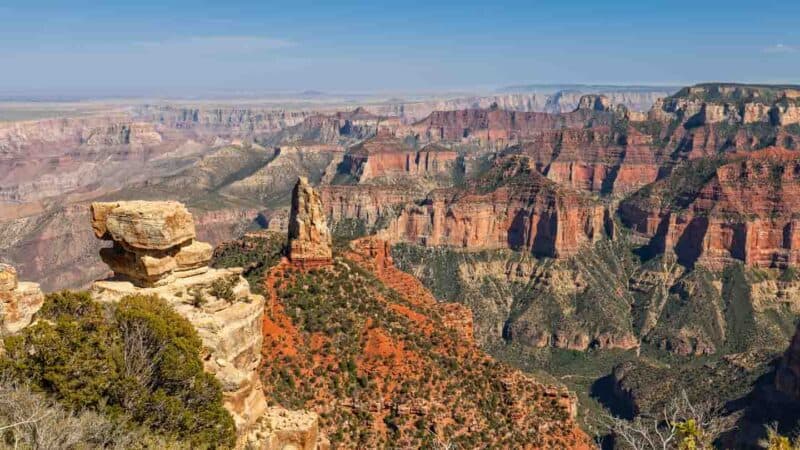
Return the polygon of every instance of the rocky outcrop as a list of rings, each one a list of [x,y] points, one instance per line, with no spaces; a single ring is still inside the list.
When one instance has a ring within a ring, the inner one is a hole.
[[[210,245],[194,241],[195,232],[192,217],[182,204],[174,202],[135,202],[96,203],[92,205],[92,226],[98,238],[114,240],[113,257],[100,253],[115,273],[123,276],[95,282],[90,289],[94,298],[100,301],[113,302],[131,294],[158,295],[195,326],[204,345],[204,369],[215,375],[222,385],[224,405],[233,417],[239,434],[238,445],[243,448],[248,444],[253,448],[272,449],[302,443],[307,449],[326,448],[326,441],[318,434],[315,415],[268,409],[258,372],[261,362],[263,297],[251,293],[248,282],[243,278],[241,268],[212,269],[207,266],[212,250]]]
[[[508,248],[545,256],[558,257],[573,255],[584,244],[599,240],[605,232],[606,214],[604,207],[577,192],[560,187],[531,169],[528,158],[513,157],[499,161],[486,177],[465,190],[455,189],[434,191],[423,204],[407,206],[382,235],[394,241],[404,241],[429,246],[453,246],[468,249],[485,249]]]
[[[328,114],[319,113],[310,115],[294,126],[288,127],[269,137],[269,142],[277,145],[290,144],[300,144],[312,142],[327,144],[352,144],[375,135],[382,129],[389,130],[396,128],[401,123],[396,119],[373,114],[360,107],[351,111]]]
[[[248,436],[247,448],[257,448],[263,450],[325,450],[330,447],[327,438],[320,432],[319,417],[316,413],[303,410],[293,411],[278,407],[269,407],[261,422],[261,427]]]
[[[81,137],[82,142],[89,146],[98,147],[126,145],[143,146],[153,146],[162,143],[162,136],[157,130],[154,124],[137,122],[132,123],[115,123],[105,127],[90,129],[83,133]]]
[[[34,314],[42,307],[44,296],[37,283],[18,281],[17,272],[12,266],[5,264],[0,264],[0,335],[5,335],[15,333],[30,324]]]
[[[579,100],[577,107],[577,109],[582,110],[605,111],[611,110],[611,102],[607,96],[601,95],[583,95]]]
[[[719,268],[738,259],[749,266],[784,268],[800,264],[800,225],[795,215],[800,203],[800,153],[780,148],[770,148],[752,153],[731,155],[714,170],[698,165],[689,165],[652,189],[649,196],[638,195],[622,203],[619,211],[624,223],[651,239],[651,246],[656,250],[674,252],[682,264],[692,265],[696,262],[711,268]],[[690,187],[699,178],[707,177],[700,186]]]
[[[684,88],[672,96],[656,102],[650,112],[650,118],[660,121],[678,120],[689,123],[693,126],[722,123],[739,124],[770,123],[775,126],[785,126],[800,122],[800,107],[794,94],[795,90],[772,86],[741,85],[731,84],[702,84]]]
[[[92,212],[92,227],[97,238],[113,241],[113,247],[101,249],[100,253],[103,260],[114,272],[118,277],[125,278],[140,286],[150,286],[167,284],[175,279],[198,274],[207,270],[207,265],[211,258],[213,249],[210,244],[194,240],[196,235],[192,216],[182,204],[175,202],[154,202],[133,201],[129,202],[92,203]]]
[[[323,209],[319,193],[310,185],[305,177],[300,177],[292,193],[292,201],[289,222],[289,257],[293,263],[303,267],[325,265],[330,264],[332,260],[331,236]]]

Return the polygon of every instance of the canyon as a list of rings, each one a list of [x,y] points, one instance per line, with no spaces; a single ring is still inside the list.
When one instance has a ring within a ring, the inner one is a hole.
[[[381,321],[366,326],[347,354],[334,354],[319,334],[322,323],[302,311],[331,308],[353,319],[352,304],[310,304],[327,296],[308,286],[341,286],[375,300],[364,309],[426,328],[429,320],[460,340],[452,349],[457,355],[483,351],[512,366],[561,377],[591,411],[609,395],[639,413],[661,407],[669,390],[653,385],[692,386],[690,395],[700,399],[728,377],[730,382],[716,396],[727,401],[738,400],[792,338],[800,305],[797,205],[800,164],[800,101],[793,87],[714,83],[692,86],[651,101],[645,92],[620,97],[606,93],[566,94],[511,93],[464,99],[354,105],[346,111],[331,104],[312,110],[207,107],[147,106],[106,115],[0,125],[0,257],[48,292],[63,287],[104,286],[91,281],[115,274],[113,282],[155,291],[202,278],[205,288],[218,276],[245,277],[277,307],[261,321],[268,331],[261,346],[261,360],[297,364],[301,377],[272,368],[260,374],[271,382],[263,394],[298,410],[313,410],[320,428],[330,437],[354,415],[370,413],[377,439],[387,439],[395,428],[411,443],[416,438],[407,417],[434,417],[447,396],[425,405],[374,393],[396,392],[403,380],[379,381],[395,371],[423,370],[429,363],[417,340]],[[173,214],[168,222],[187,232],[186,217],[192,216],[192,237],[157,237],[148,226],[137,231],[147,242],[162,238],[165,246],[144,248],[130,237],[125,201],[183,202],[158,207]],[[235,260],[274,241],[261,233],[288,233],[287,253],[274,252],[235,273],[209,266],[213,247],[245,235],[242,245],[224,244],[217,250]],[[331,366],[345,387],[373,380],[381,388],[356,402],[334,402],[336,388],[312,375]],[[795,390],[793,357],[788,353],[777,378],[780,389]],[[523,398],[540,388],[519,388],[530,383],[505,371],[510,389]],[[703,372],[700,361],[712,368],[711,384],[692,384]],[[355,379],[331,361],[352,358]],[[560,437],[577,436],[563,420],[556,425]],[[568,411],[577,400],[550,393]],[[454,417],[436,423],[460,435]],[[303,395],[289,396],[289,377]],[[252,365],[234,366],[251,379]],[[347,439],[359,439],[356,430],[347,428]],[[348,276],[366,284],[363,292]],[[279,423],[287,412],[269,419]]]

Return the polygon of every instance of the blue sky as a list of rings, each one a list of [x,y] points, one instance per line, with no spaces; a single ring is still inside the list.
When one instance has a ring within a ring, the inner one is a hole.
[[[702,81],[800,82],[800,1],[570,1],[327,1],[176,1],[72,1],[0,0],[0,94],[103,95],[201,95],[205,92],[261,92],[314,90],[353,93],[488,89],[511,84],[540,83],[685,84]]]

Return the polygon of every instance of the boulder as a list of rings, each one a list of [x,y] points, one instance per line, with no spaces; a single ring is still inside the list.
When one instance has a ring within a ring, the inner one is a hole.
[[[98,202],[92,203],[92,226],[98,238],[112,240],[132,249],[151,250],[163,250],[180,245],[196,237],[195,229],[192,216],[182,203],[169,201],[159,202],[135,201],[104,203]]]
[[[192,216],[182,203],[174,202],[155,202],[134,201],[128,202],[92,203],[92,226],[96,236],[101,239],[113,240],[114,246],[100,250],[101,258],[114,272],[117,277],[126,279],[141,287],[149,287],[166,284],[178,277],[183,277],[205,272],[214,250],[210,244],[194,240],[195,228]]]
[[[212,257],[213,251],[213,247],[208,243],[196,241],[192,241],[192,243],[181,247],[174,257],[178,270],[190,270],[208,265]]]

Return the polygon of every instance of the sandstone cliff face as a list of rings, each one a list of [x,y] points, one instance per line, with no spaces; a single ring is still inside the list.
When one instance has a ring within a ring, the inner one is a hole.
[[[675,252],[682,263],[690,265],[697,262],[712,268],[719,268],[734,260],[739,260],[750,266],[785,268],[800,263],[800,236],[796,232],[798,225],[794,216],[800,205],[796,191],[800,190],[800,153],[776,147],[746,154],[734,154],[728,157],[728,161],[709,173],[710,177],[693,192],[677,195],[677,200],[666,204],[658,198],[669,185],[680,189],[682,182],[679,177],[655,187],[650,197],[633,199],[622,203],[620,212],[624,222],[638,232],[652,239],[654,248]]]
[[[537,258],[530,254],[503,250],[468,252],[446,249],[422,249],[405,244],[395,246],[394,253],[398,266],[419,278],[442,300],[456,299],[472,311],[476,341],[484,348],[495,349],[502,348],[509,343],[532,348],[560,348],[581,351],[592,349],[635,349],[641,344],[631,321],[631,304],[636,301],[626,289],[629,283],[630,271],[627,261],[615,252],[608,240],[586,247],[571,257],[552,260]]]
[[[331,223],[336,224],[346,219],[354,219],[362,222],[367,229],[373,229],[393,218],[403,205],[425,195],[419,192],[401,187],[381,185],[361,185],[357,186],[341,185],[322,185],[320,189],[321,198],[325,213]]]
[[[612,112],[578,109],[573,112],[556,115],[544,113],[509,111],[492,108],[482,110],[474,109],[451,111],[436,111],[424,119],[408,127],[397,130],[398,135],[411,134],[426,142],[451,141],[456,142],[499,143],[517,142],[533,136],[539,131],[566,128],[585,128],[590,122],[595,126],[610,125],[614,116]]]
[[[134,114],[138,119],[161,124],[171,128],[180,129],[195,129],[226,134],[249,135],[256,133],[267,133],[276,131],[299,123],[309,116],[309,112],[274,109],[248,108],[229,107],[217,108],[170,106],[145,106],[134,109]]]
[[[441,146],[433,144],[428,145],[419,150],[415,150],[397,138],[388,134],[380,134],[375,137],[367,140],[349,149],[343,159],[343,169],[360,182],[365,182],[378,178],[426,176],[449,176],[452,172],[458,156],[457,152]]]
[[[485,96],[474,96],[449,99],[402,102],[391,102],[384,104],[370,105],[370,110],[378,114],[388,116],[398,116],[410,122],[422,119],[435,111],[447,111],[467,109],[484,109],[496,104],[500,109],[525,112],[536,112],[563,113],[573,111],[579,106],[580,100],[584,95],[590,93],[574,89],[551,92],[513,93]],[[669,96],[672,92],[668,89],[657,89],[637,91],[618,91],[602,89],[595,92],[607,98],[612,105],[623,105],[632,111],[647,111],[657,99]]]
[[[327,220],[324,213],[319,193],[311,187],[305,177],[300,177],[292,193],[292,203],[288,227],[290,248],[289,257],[295,263],[301,265],[323,265],[328,264],[332,261],[331,235],[327,225]]]
[[[576,192],[561,188],[529,168],[529,161],[525,158],[514,158],[499,162],[484,181],[487,184],[499,182],[494,177],[508,180],[490,191],[483,186],[472,187],[462,192],[458,190],[435,190],[423,204],[406,207],[390,225],[384,235],[395,241],[404,241],[430,246],[451,246],[474,249],[509,248],[545,256],[558,257],[574,254],[583,244],[596,241],[602,237],[605,229],[605,209]]]
[[[97,237],[114,241],[113,257],[101,254],[115,272],[116,278],[95,282],[91,289],[94,298],[101,301],[117,301],[128,294],[159,295],[195,326],[205,346],[204,367],[222,383],[224,405],[233,417],[239,436],[237,446],[268,449],[300,444],[309,449],[326,448],[326,441],[317,432],[316,416],[309,413],[296,413],[274,408],[268,410],[258,371],[261,362],[263,297],[252,294],[248,282],[241,276],[242,268],[212,269],[207,266],[212,254],[210,245],[193,240],[195,233],[193,219],[183,205],[173,202],[112,202],[92,204],[92,227]]]
[[[629,128],[625,137],[605,126],[600,128],[551,130],[539,132],[509,151],[529,156],[538,171],[557,183],[581,190],[603,194],[622,194],[631,192],[657,179],[662,166],[667,158],[663,151],[655,147],[650,136],[640,133],[634,128]]]
[[[37,283],[18,281],[16,269],[9,265],[0,263],[0,335],[14,334],[30,324],[34,314],[42,307],[44,296]]]

